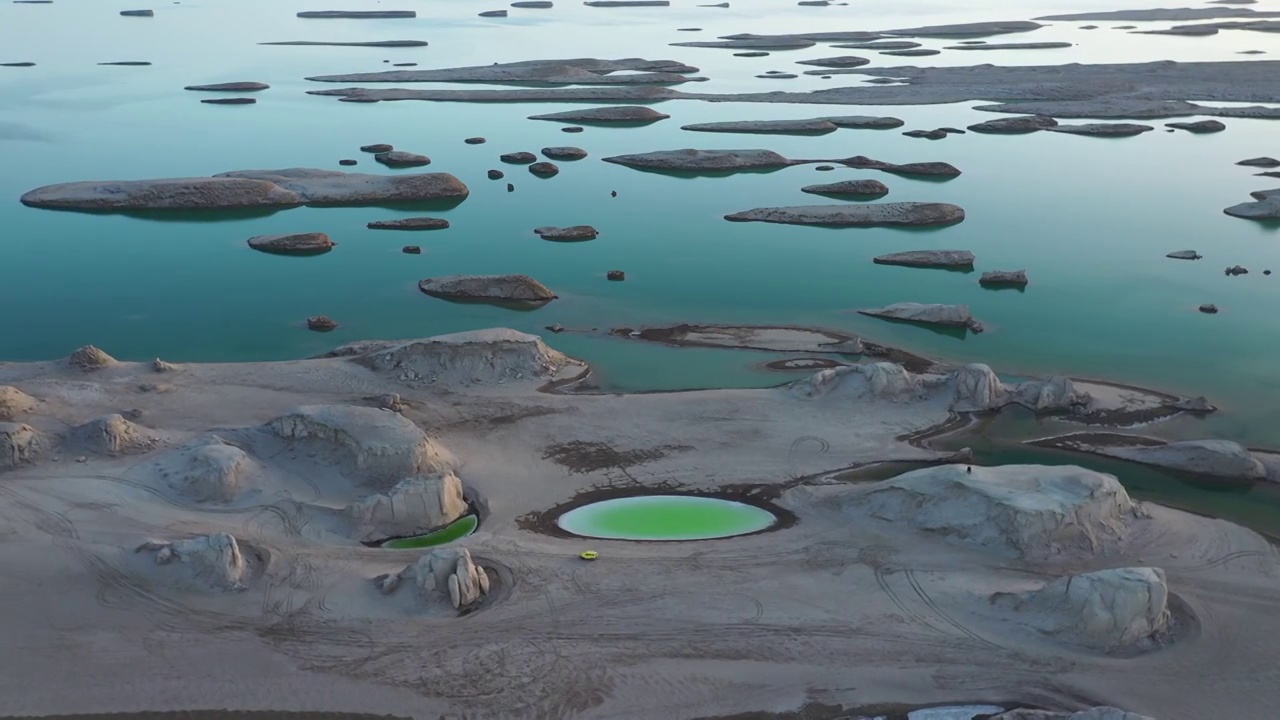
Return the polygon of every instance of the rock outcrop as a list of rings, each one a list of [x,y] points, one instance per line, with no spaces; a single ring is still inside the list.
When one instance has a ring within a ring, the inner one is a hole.
[[[584,150],[580,148],[569,146],[556,146],[542,148],[541,152],[544,156],[553,160],[578,160],[588,157],[588,153]]]
[[[1166,257],[1174,259],[1193,260],[1197,260],[1202,259],[1203,256],[1194,250],[1184,250],[1180,251],[1175,251],[1167,254]]]
[[[634,168],[662,171],[708,172],[723,172],[776,169],[790,166],[794,162],[775,152],[766,150],[712,150],[683,149],[602,158],[607,162]]]
[[[580,123],[650,123],[669,118],[670,116],[646,106],[610,106],[603,107],[578,109],[531,116],[528,119]]]
[[[1058,126],[1057,121],[1052,117],[1036,115],[994,119],[968,126],[967,129],[973,132],[995,134],[1025,134]]]
[[[405,381],[441,382],[450,385],[495,384],[520,380],[543,380],[551,378],[566,367],[577,363],[561,353],[549,347],[537,336],[503,328],[459,333],[415,340],[362,342],[337,349],[326,355],[332,357],[352,357],[354,361],[369,368],[394,375]]]
[[[1265,466],[1247,449],[1235,442],[1224,440],[1198,440],[1174,442],[1160,445],[1125,447],[1098,447],[1096,452],[1141,463],[1190,473],[1196,476],[1231,480],[1252,481],[1265,479],[1267,475]]]
[[[353,524],[353,537],[361,541],[371,541],[426,533],[442,527],[462,517],[468,511],[461,482],[453,473],[437,473],[403,479],[386,493],[372,495],[348,506],[346,511]]]
[[[538,281],[526,275],[455,275],[424,279],[419,282],[419,289],[425,294],[444,299],[514,305],[524,307],[538,307],[557,299],[555,293]]]
[[[315,255],[329,252],[336,244],[327,234],[319,232],[287,234],[256,236],[249,239],[246,244],[251,248],[265,253],[287,255]]]
[[[1203,121],[1185,122],[1177,122],[1165,123],[1165,127],[1184,130],[1192,133],[1199,134],[1220,132],[1226,130],[1226,125],[1220,121],[1216,120],[1201,120]]]
[[[425,70],[399,70],[368,73],[356,73],[307,77],[308,81],[338,83],[469,83],[570,85],[627,86],[670,85],[707,79],[688,75],[699,70],[675,61],[632,58],[613,60],[589,58],[520,61],[474,66]]]
[[[822,135],[838,130],[839,126],[824,118],[812,119],[752,121],[734,121],[699,123],[682,126],[681,130],[700,132],[758,134],[777,134]]]
[[[159,443],[159,439],[148,430],[127,420],[121,414],[110,414],[91,421],[74,429],[72,436],[76,443],[88,451],[110,455],[125,455],[143,453],[152,449]]]
[[[14,387],[6,385],[0,385],[0,422],[13,423],[32,411],[37,405],[36,399]]]
[[[1262,156],[1239,161],[1235,164],[1241,166],[1250,167],[1273,168],[1280,167],[1280,161],[1274,158]]]
[[[449,221],[441,218],[427,217],[413,217],[400,219],[370,222],[365,226],[369,229],[382,230],[396,230],[413,231],[446,229],[450,227]]]
[[[87,345],[78,349],[69,356],[67,360],[68,365],[86,372],[90,372],[96,370],[117,365],[118,361],[102,350],[92,345]]]
[[[253,459],[239,448],[214,435],[200,439],[184,447],[174,450],[157,461],[164,464],[168,475],[167,482],[174,489],[198,501],[227,503],[234,500],[245,490],[246,482],[254,467]]]
[[[574,242],[592,240],[596,238],[599,233],[594,227],[585,225],[562,227],[547,226],[536,228],[533,232],[544,240],[564,242]]]
[[[559,168],[552,162],[536,162],[528,166],[528,171],[536,176],[547,178],[555,176],[559,173]]]
[[[972,268],[975,261],[975,257],[972,252],[960,250],[923,250],[919,251],[908,251],[884,255],[873,258],[874,264],[891,265],[924,268]]]
[[[233,82],[187,86],[183,89],[190,91],[233,92],[254,92],[269,89],[270,85],[258,82],[246,81],[244,82]]]
[[[219,589],[230,590],[241,590],[248,571],[248,566],[234,537],[227,533],[221,532],[214,534],[170,542],[148,541],[138,548],[138,552],[147,551],[154,552],[155,564],[166,565],[176,561],[189,569],[194,579]]]
[[[374,154],[374,160],[383,165],[392,168],[403,168],[425,166],[431,164],[431,159],[427,156],[410,152],[394,150],[392,151],[382,152]]]
[[[1089,123],[1077,125],[1058,125],[1044,129],[1053,132],[1096,137],[1130,137],[1154,130],[1153,126],[1129,123]]]
[[[363,484],[379,488],[387,487],[404,478],[424,474],[452,472],[456,464],[452,454],[427,437],[414,423],[399,414],[375,408],[343,405],[313,405],[301,407],[290,413],[270,421],[264,429],[285,441],[309,443],[351,467],[359,476]]]
[[[439,173],[376,175],[304,168],[291,168],[279,170],[238,171],[207,177],[128,181],[88,181],[45,186],[26,193],[20,200],[26,205],[41,208],[109,212],[156,210],[217,210],[310,205],[355,206],[434,200],[463,200],[468,194],[467,186],[451,174]]]
[[[1006,550],[1032,561],[1092,557],[1112,551],[1124,539],[1128,522],[1137,508],[1115,477],[1072,466],[1011,465],[992,467],[946,465],[912,471],[871,486],[859,500],[871,516],[975,545]]]
[[[16,468],[22,465],[34,462],[41,448],[40,436],[35,429],[26,424],[7,422],[0,422],[0,470],[7,470]]]
[[[810,185],[801,188],[802,192],[835,197],[881,197],[889,193],[889,188],[881,182],[876,180],[850,180],[833,183]]]
[[[875,160],[865,156],[855,156],[841,160],[836,161],[849,167],[864,169],[874,169],[895,174],[910,176],[943,177],[955,177],[961,174],[960,170],[945,162],[932,162],[897,164]]]
[[[964,210],[958,206],[945,203],[898,202],[889,203],[758,208],[726,215],[725,220],[740,222],[757,222],[838,227],[905,226],[925,226],[953,224],[962,221],[965,216]]]
[[[416,11],[305,11],[297,13],[298,18],[323,19],[407,19],[416,17]]]
[[[984,286],[997,287],[1005,286],[1024,287],[1029,283],[1025,270],[1018,270],[1000,271],[992,271],[984,272],[980,278],[979,283]]]
[[[850,68],[863,66],[869,64],[870,60],[866,58],[857,56],[839,56],[835,57],[823,58],[797,61],[797,64],[808,65],[826,68]]]
[[[1110,706],[1101,706],[1078,712],[1062,712],[1026,709],[1016,709],[992,716],[991,720],[1156,720],[1151,717],[1128,712]]]
[[[1168,606],[1169,593],[1164,572],[1158,568],[1131,567],[1106,570],[1062,577],[1032,591],[1017,593],[997,593],[992,599],[993,603],[1010,611],[1014,619],[1058,639],[1102,652],[1130,652],[1153,647],[1169,629],[1171,616]]]
[[[902,302],[878,308],[858,310],[860,314],[887,319],[930,325],[961,328],[966,328],[973,332],[978,333],[983,332],[984,326],[972,316],[967,305],[926,304],[911,302]]]
[[[1224,213],[1237,217],[1256,220],[1275,220],[1280,219],[1280,188],[1271,190],[1251,192],[1251,196],[1256,200],[1252,202],[1242,203],[1224,209]]]
[[[384,593],[394,591],[403,580],[412,580],[423,599],[430,603],[435,601],[442,594],[446,595],[454,609],[460,610],[476,604],[489,592],[490,584],[487,573],[475,563],[467,548],[436,548],[424,555],[413,565],[409,565],[397,575],[375,578],[375,582]]]

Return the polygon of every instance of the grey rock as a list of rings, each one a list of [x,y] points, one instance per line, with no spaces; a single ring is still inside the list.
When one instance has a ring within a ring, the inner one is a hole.
[[[584,3],[584,5],[594,7],[665,7],[670,5],[670,0],[592,0]]]
[[[1044,129],[1053,132],[1099,137],[1130,137],[1154,130],[1153,126],[1129,123],[1088,123],[1077,125],[1058,125]]]
[[[1235,266],[1229,267],[1225,270],[1225,274],[1229,276],[1236,276],[1246,274],[1248,274],[1248,269],[1241,266],[1237,265]]]
[[[504,9],[504,10],[485,11],[478,13],[478,17],[502,17],[504,18],[508,16],[508,11]]]
[[[251,237],[247,242],[250,248],[263,252],[274,254],[295,255],[313,255],[327,253],[336,245],[327,234],[318,232],[308,233],[267,235]]]
[[[525,9],[547,9],[553,7],[553,3],[549,0],[522,0],[511,3],[511,7]]]
[[[358,164],[358,161],[354,159],[342,159],[337,162],[341,166],[354,166]]]
[[[367,224],[367,229],[382,230],[400,230],[413,231],[446,229],[450,227],[449,221],[445,219],[424,216],[371,222]]]
[[[1199,306],[1199,311],[1206,314],[1217,314],[1219,311],[1218,307],[1214,304],[1203,304]]]
[[[183,89],[190,91],[220,91],[243,92],[253,92],[265,90],[271,87],[267,84],[256,82],[245,81],[243,82],[232,82],[213,84],[187,86]]]
[[[986,286],[1012,286],[1025,287],[1029,282],[1025,270],[1015,270],[1011,271],[994,271],[984,272],[979,280],[980,284]]]
[[[585,225],[561,227],[548,226],[536,228],[533,232],[544,240],[566,242],[572,242],[592,240],[596,238],[599,233],[594,227]]]
[[[389,538],[423,534],[443,527],[463,517],[468,511],[461,481],[451,472],[410,477],[400,481],[387,492],[368,496],[346,507],[346,512],[352,524],[352,535],[358,540],[367,542]]]
[[[1265,465],[1245,448],[1235,442],[1223,440],[1196,440],[1175,442],[1157,445],[1125,447],[1096,447],[1094,451],[1108,456],[1121,458],[1145,464],[1188,472],[1197,476],[1230,480],[1253,481],[1265,479],[1267,475]]]
[[[811,40],[787,36],[782,36],[775,38],[751,38],[710,41],[698,41],[671,43],[672,46],[701,48],[726,49],[756,49],[773,50],[800,49],[812,47],[818,43]]]
[[[10,423],[31,412],[37,406],[37,401],[29,395],[14,387],[6,385],[0,385],[0,422]]]
[[[992,597],[993,604],[1010,612],[1013,620],[1025,622],[1039,632],[1100,652],[1153,648],[1168,630],[1171,616],[1168,606],[1169,593],[1164,572],[1158,568],[1135,567],[1112,569],[1058,578],[1034,590],[1017,593],[998,593]]]
[[[393,145],[380,143],[378,144],[373,144],[361,146],[360,151],[368,153],[381,153],[394,151]]]
[[[530,116],[529,119],[569,122],[612,123],[643,123],[654,122],[671,117],[646,106],[611,106],[573,110]]]
[[[199,101],[204,104],[223,105],[249,105],[256,104],[257,100],[254,98],[210,98]]]
[[[1180,399],[1169,404],[1170,407],[1187,412],[1196,413],[1211,413],[1217,411],[1217,407],[1212,404],[1203,396],[1198,396],[1194,398]]]
[[[556,176],[560,171],[558,166],[553,163],[543,161],[534,163],[528,166],[529,172],[537,176],[546,178]]]
[[[915,130],[904,132],[903,135],[909,137],[934,140],[945,139],[949,133],[942,129],[935,129],[933,130]]]
[[[1257,220],[1275,220],[1280,219],[1280,188],[1266,191],[1256,191],[1250,194],[1256,200],[1253,202],[1243,203],[1223,209],[1226,214],[1241,218]]]
[[[968,130],[981,133],[1002,134],[1020,134],[1029,133],[1057,126],[1057,121],[1051,117],[1039,115],[1031,115],[993,119],[968,126]]]
[[[537,156],[531,152],[521,151],[519,152],[507,153],[499,156],[500,161],[512,164],[529,164],[537,161]]]
[[[869,64],[870,60],[864,57],[852,56],[837,56],[833,57],[798,61],[797,64],[809,65],[828,68],[849,68],[858,67]]]
[[[751,134],[794,134],[817,135],[836,131],[839,127],[828,120],[821,118],[812,119],[755,121],[734,121],[693,124],[682,126],[682,130],[700,132],[740,133]]]
[[[669,85],[706,80],[688,75],[699,70],[675,61],[632,58],[614,60],[589,58],[539,60],[426,70],[402,70],[307,77],[312,82],[351,83],[532,83],[555,85],[639,86],[650,85]]]
[[[766,150],[709,150],[684,149],[608,157],[603,161],[635,168],[674,171],[730,171],[772,169],[791,166],[792,161],[774,152]]]
[[[33,463],[39,454],[42,446],[41,436],[36,430],[27,424],[7,422],[0,422],[0,470],[7,470],[14,469],[22,465]]]
[[[425,294],[445,299],[538,307],[548,303],[557,297],[548,287],[526,275],[456,275],[425,279],[419,282],[419,289]]]
[[[753,58],[770,56],[770,53],[766,51],[747,51],[743,52],[733,53],[734,56],[739,57]]]
[[[931,56],[941,54],[939,50],[927,48],[911,48],[913,49],[891,50],[880,51],[879,54],[887,56],[904,57],[920,57]]]
[[[926,304],[911,302],[902,302],[878,308],[859,310],[860,314],[882,318],[932,325],[967,328],[977,334],[983,331],[983,325],[973,318],[967,305]]]
[[[849,205],[829,205],[759,208],[726,215],[725,220],[745,222],[750,221],[773,223],[838,227],[903,226],[921,226],[951,224],[964,220],[964,210],[958,206],[944,203],[899,202]]]
[[[874,264],[891,265],[922,268],[972,268],[975,260],[973,253],[961,250],[924,250],[902,252],[873,257]]]
[[[885,116],[828,116],[820,119],[831,123],[842,129],[891,129],[903,126],[905,122],[895,117]]]
[[[1028,21],[995,21],[931,26],[883,31],[883,34],[898,37],[979,37],[1032,31],[1044,26],[1040,23]]]
[[[759,79],[795,79],[799,77],[795,74],[778,72],[769,73],[754,76]]]
[[[375,161],[388,167],[397,168],[418,167],[428,165],[432,162],[428,156],[402,151],[394,151],[375,153],[374,158]]]
[[[338,327],[338,323],[325,315],[309,317],[306,322],[307,328],[310,330],[320,332],[328,332],[334,330]]]
[[[412,11],[306,11],[297,13],[297,17],[301,18],[322,19],[400,19],[416,17],[416,12]]]
[[[568,146],[556,146],[552,147],[546,147],[541,150],[541,154],[546,157],[555,160],[578,160],[588,157],[588,153],[584,150],[580,148]]]
[[[606,276],[609,281],[624,281],[626,276],[624,272],[620,270],[609,270]]]
[[[802,192],[813,194],[840,197],[881,197],[889,193],[889,188],[877,180],[851,180],[833,183],[812,185],[801,187]]]
[[[913,175],[943,177],[955,177],[960,175],[961,171],[946,162],[935,162],[896,164],[876,160],[863,156],[855,156],[837,161],[849,167],[865,169],[875,169],[901,175]]]
[[[413,254],[418,255],[422,253],[421,246],[405,246],[401,249],[403,254]]]
[[[464,143],[470,145],[476,145],[483,144],[488,141],[483,137],[471,137],[464,139]]]
[[[501,179],[505,177],[505,175],[501,170],[492,169],[487,171],[487,175],[488,179],[493,180],[497,180]]]
[[[1193,260],[1198,260],[1204,257],[1194,250],[1184,250],[1182,251],[1175,251],[1167,254],[1166,257],[1174,259]]]
[[[424,47],[429,45],[427,41],[409,40],[390,40],[392,41],[340,42],[314,41],[287,41],[258,43],[262,45],[297,46],[324,46],[357,47],[399,48],[410,47]]]
[[[831,47],[839,49],[863,49],[880,51],[901,50],[912,49],[921,47],[921,43],[911,41],[899,40],[874,40],[870,41],[831,45]]]
[[[946,50],[978,51],[985,50],[1016,50],[1039,49],[1056,49],[1072,47],[1075,43],[1063,42],[1029,42],[1025,43],[993,43],[971,44],[961,44],[945,47]]]
[[[568,133],[580,133],[584,131],[584,128],[580,126],[569,126],[561,128],[561,132]]]
[[[1269,157],[1258,157],[1244,160],[1237,162],[1236,165],[1251,167],[1272,168],[1280,167],[1280,160]]]
[[[126,17],[154,17],[154,11],[149,9],[144,9],[140,10],[130,10],[120,11],[119,15]]]

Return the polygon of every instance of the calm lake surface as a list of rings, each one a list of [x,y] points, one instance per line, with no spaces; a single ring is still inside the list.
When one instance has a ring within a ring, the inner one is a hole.
[[[526,116],[571,108],[571,104],[345,103],[304,93],[342,85],[305,82],[306,75],[389,70],[384,60],[419,63],[421,69],[560,57],[672,59],[698,66],[711,81],[687,86],[698,91],[800,90],[861,83],[861,75],[774,81],[753,78],[766,71],[804,69],[794,61],[847,53],[871,57],[874,66],[1128,62],[1164,59],[1248,61],[1242,49],[1280,53],[1280,34],[1232,31],[1205,38],[1160,37],[1066,23],[993,41],[1072,41],[1064,50],[997,51],[905,59],[821,46],[756,58],[666,44],[742,32],[874,30],[951,22],[1028,19],[1045,13],[1117,8],[1114,2],[1067,2],[1015,8],[999,3],[876,2],[821,8],[736,0],[730,9],[698,8],[680,0],[671,8],[597,9],[568,2],[492,20],[475,13],[506,6],[458,0],[259,2],[225,0],[156,5],[154,19],[119,17],[120,5],[90,0],[58,0],[53,5],[0,5],[0,62],[36,62],[36,67],[0,70],[0,360],[48,359],[90,342],[120,358],[219,361],[299,358],[361,338],[408,338],[498,325],[544,334],[556,348],[592,362],[604,387],[629,390],[772,385],[794,376],[759,370],[769,354],[668,349],[598,336],[544,333],[546,324],[580,328],[723,322],[828,326],[946,360],[986,362],[1005,374],[1067,373],[1210,397],[1224,412],[1205,421],[1179,421],[1161,430],[1173,436],[1230,438],[1257,445],[1276,444],[1280,422],[1280,377],[1272,360],[1280,351],[1280,273],[1280,229],[1221,214],[1253,191],[1280,185],[1235,161],[1279,152],[1280,122],[1227,119],[1228,131],[1203,137],[1162,131],[1114,141],[1049,133],[1010,137],[968,134],[937,142],[903,137],[901,130],[966,125],[996,116],[970,106],[797,106],[669,101],[656,106],[673,118],[643,128],[597,128],[572,135]],[[454,227],[430,234],[368,231],[366,222],[422,213],[380,209],[292,209],[260,217],[164,221],[28,209],[16,199],[36,186],[66,181],[196,176],[241,169],[309,167],[338,169],[339,158],[358,158],[360,172],[389,173],[357,148],[377,141],[433,157],[429,169],[453,173],[469,185],[472,195],[458,207],[437,213]],[[877,178],[891,187],[886,201],[951,201],[967,209],[965,222],[942,230],[825,229],[725,222],[722,215],[754,207],[828,202],[799,191],[804,184]],[[791,157],[867,156],[894,162],[947,161],[965,172],[949,182],[925,182],[847,168],[824,174],[802,166],[771,173],[688,179],[639,172],[599,161],[609,155],[681,148],[769,148]],[[443,302],[420,294],[418,279],[457,273],[528,273],[552,287],[562,298],[533,313]],[[841,130],[818,138],[681,132],[683,123],[816,116],[889,114],[907,121],[900,131]],[[1027,268],[1032,282],[1026,292],[982,290],[973,274],[876,266],[873,255],[932,247],[973,250],[979,270]],[[858,316],[854,309],[902,301],[968,303],[989,332],[963,339]],[[340,247],[319,258],[273,257],[247,249],[250,235],[328,232]],[[498,153],[576,145],[592,154],[545,181],[497,161]],[[184,85],[245,80],[270,83],[253,106],[209,106]],[[294,13],[314,9],[415,9],[415,20],[305,20]],[[431,46],[405,49],[263,46],[260,42],[296,40],[357,41],[423,39]],[[534,226],[594,224],[602,236],[590,243],[556,244],[535,238]],[[304,319],[327,314],[342,325],[324,336],[305,330]],[[1206,256],[1199,262],[1167,260],[1165,252],[1194,248]],[[97,62],[152,61],[147,67],[97,66]],[[1253,272],[1226,278],[1222,269],[1238,263]],[[628,273],[622,284],[604,280],[615,267]],[[1207,301],[1223,309],[1214,317],[1196,312]],[[489,168],[504,169],[507,180],[487,181]],[[423,255],[401,254],[404,244],[422,245]],[[955,41],[919,40],[939,49]]]

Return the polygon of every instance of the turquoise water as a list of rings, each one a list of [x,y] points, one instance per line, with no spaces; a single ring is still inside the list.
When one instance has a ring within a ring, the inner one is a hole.
[[[1275,123],[1227,119],[1228,132],[1206,136],[1159,132],[1113,141],[1053,134],[1013,137],[965,135],[934,143],[886,131],[843,130],[817,138],[682,133],[681,124],[732,119],[800,118],[831,114],[891,114],[907,120],[906,129],[968,124],[991,117],[963,105],[920,107],[775,106],[677,101],[659,105],[674,118],[642,128],[591,128],[576,136],[525,116],[568,108],[566,104],[352,103],[305,95],[307,75],[382,70],[384,58],[428,68],[551,57],[665,57],[699,66],[713,80],[693,86],[700,91],[792,90],[858,83],[859,75],[762,82],[756,73],[794,68],[793,61],[846,52],[819,47],[753,59],[665,44],[731,33],[865,29],[1031,16],[1107,6],[1100,2],[1062,2],[1015,10],[996,3],[953,11],[924,1],[816,9],[737,1],[730,10],[683,7],[604,10],[566,3],[497,20],[474,17],[483,8],[469,2],[402,3],[421,13],[416,21],[297,20],[310,3],[191,2],[158,8],[154,19],[120,18],[116,9],[90,0],[60,0],[53,5],[0,5],[0,62],[34,61],[35,68],[0,68],[0,264],[0,359],[54,358],[90,342],[121,358],[224,361],[296,358],[354,339],[410,337],[499,325],[537,332],[553,322],[577,329],[685,322],[745,322],[826,325],[944,359],[987,362],[1003,371],[1093,376],[1210,397],[1225,409],[1196,430],[1259,444],[1272,443],[1280,426],[1280,382],[1269,359],[1280,350],[1280,314],[1274,312],[1280,272],[1278,229],[1222,215],[1221,209],[1276,183],[1232,163],[1274,150]],[[337,169],[337,159],[358,158],[362,172],[388,173],[356,148],[376,141],[432,156],[431,170],[453,172],[473,189],[467,202],[442,213],[452,229],[420,234],[367,231],[365,223],[414,213],[373,209],[294,209],[254,218],[161,221],[34,210],[16,203],[22,191],[57,181],[203,175],[237,169],[305,166]],[[758,370],[773,354],[650,347],[597,335],[546,335],[557,348],[592,362],[606,387],[629,390],[771,385],[794,376]],[[724,222],[723,214],[758,206],[827,202],[799,191],[804,184],[872,176],[890,185],[887,199],[957,202],[969,212],[965,223],[940,230],[824,229]],[[1240,59],[1238,49],[1280,50],[1274,34],[1234,32],[1194,39],[1079,31],[1069,23],[1014,38],[1078,42],[1070,50],[958,53],[915,59],[868,55],[877,64],[1059,63],[1177,59]],[[601,163],[602,156],[683,147],[763,147],[794,157],[866,155],[895,162],[942,160],[960,167],[965,175],[943,184],[854,170],[818,173],[807,167],[721,178],[677,179]],[[418,293],[415,282],[435,274],[528,272],[559,292],[561,299],[533,313],[443,302]],[[871,256],[927,247],[972,249],[980,270],[1027,267],[1032,282],[1026,293],[985,291],[971,275],[872,265]],[[857,316],[853,309],[903,301],[968,303],[990,331],[961,339]],[[565,144],[582,146],[592,154],[547,181],[496,161],[499,153]],[[243,242],[255,234],[326,231],[340,244],[332,253],[307,259],[253,253]],[[183,85],[237,80],[270,82],[253,107],[208,107]],[[257,41],[423,39],[431,46],[411,49],[258,46]],[[563,244],[538,240],[534,226],[592,224],[602,232],[594,242]],[[339,321],[340,329],[322,336],[305,330],[304,319],[319,313]],[[1199,263],[1165,260],[1164,253],[1190,247],[1207,256]],[[484,177],[494,166],[507,172],[516,192]],[[95,62],[149,60],[150,67],[99,67]],[[1238,263],[1254,272],[1227,279],[1221,269]],[[1223,308],[1215,317],[1195,312],[1204,301]],[[383,4],[350,0],[348,9],[385,9]],[[622,284],[603,279],[614,267],[628,272]],[[422,245],[423,255],[401,255],[404,244]],[[474,134],[488,137],[488,145],[463,145]]]
[[[651,495],[619,498],[597,502],[570,510],[559,517],[556,522],[563,530],[576,535],[593,538],[661,541],[714,539],[757,532],[773,525],[777,519],[772,513],[749,504],[709,497],[665,495]]]

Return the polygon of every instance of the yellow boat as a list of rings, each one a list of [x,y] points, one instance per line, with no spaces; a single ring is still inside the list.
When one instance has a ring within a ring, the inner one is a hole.
[[[585,551],[580,554],[580,558],[588,561],[597,559],[598,555],[597,551]]]

